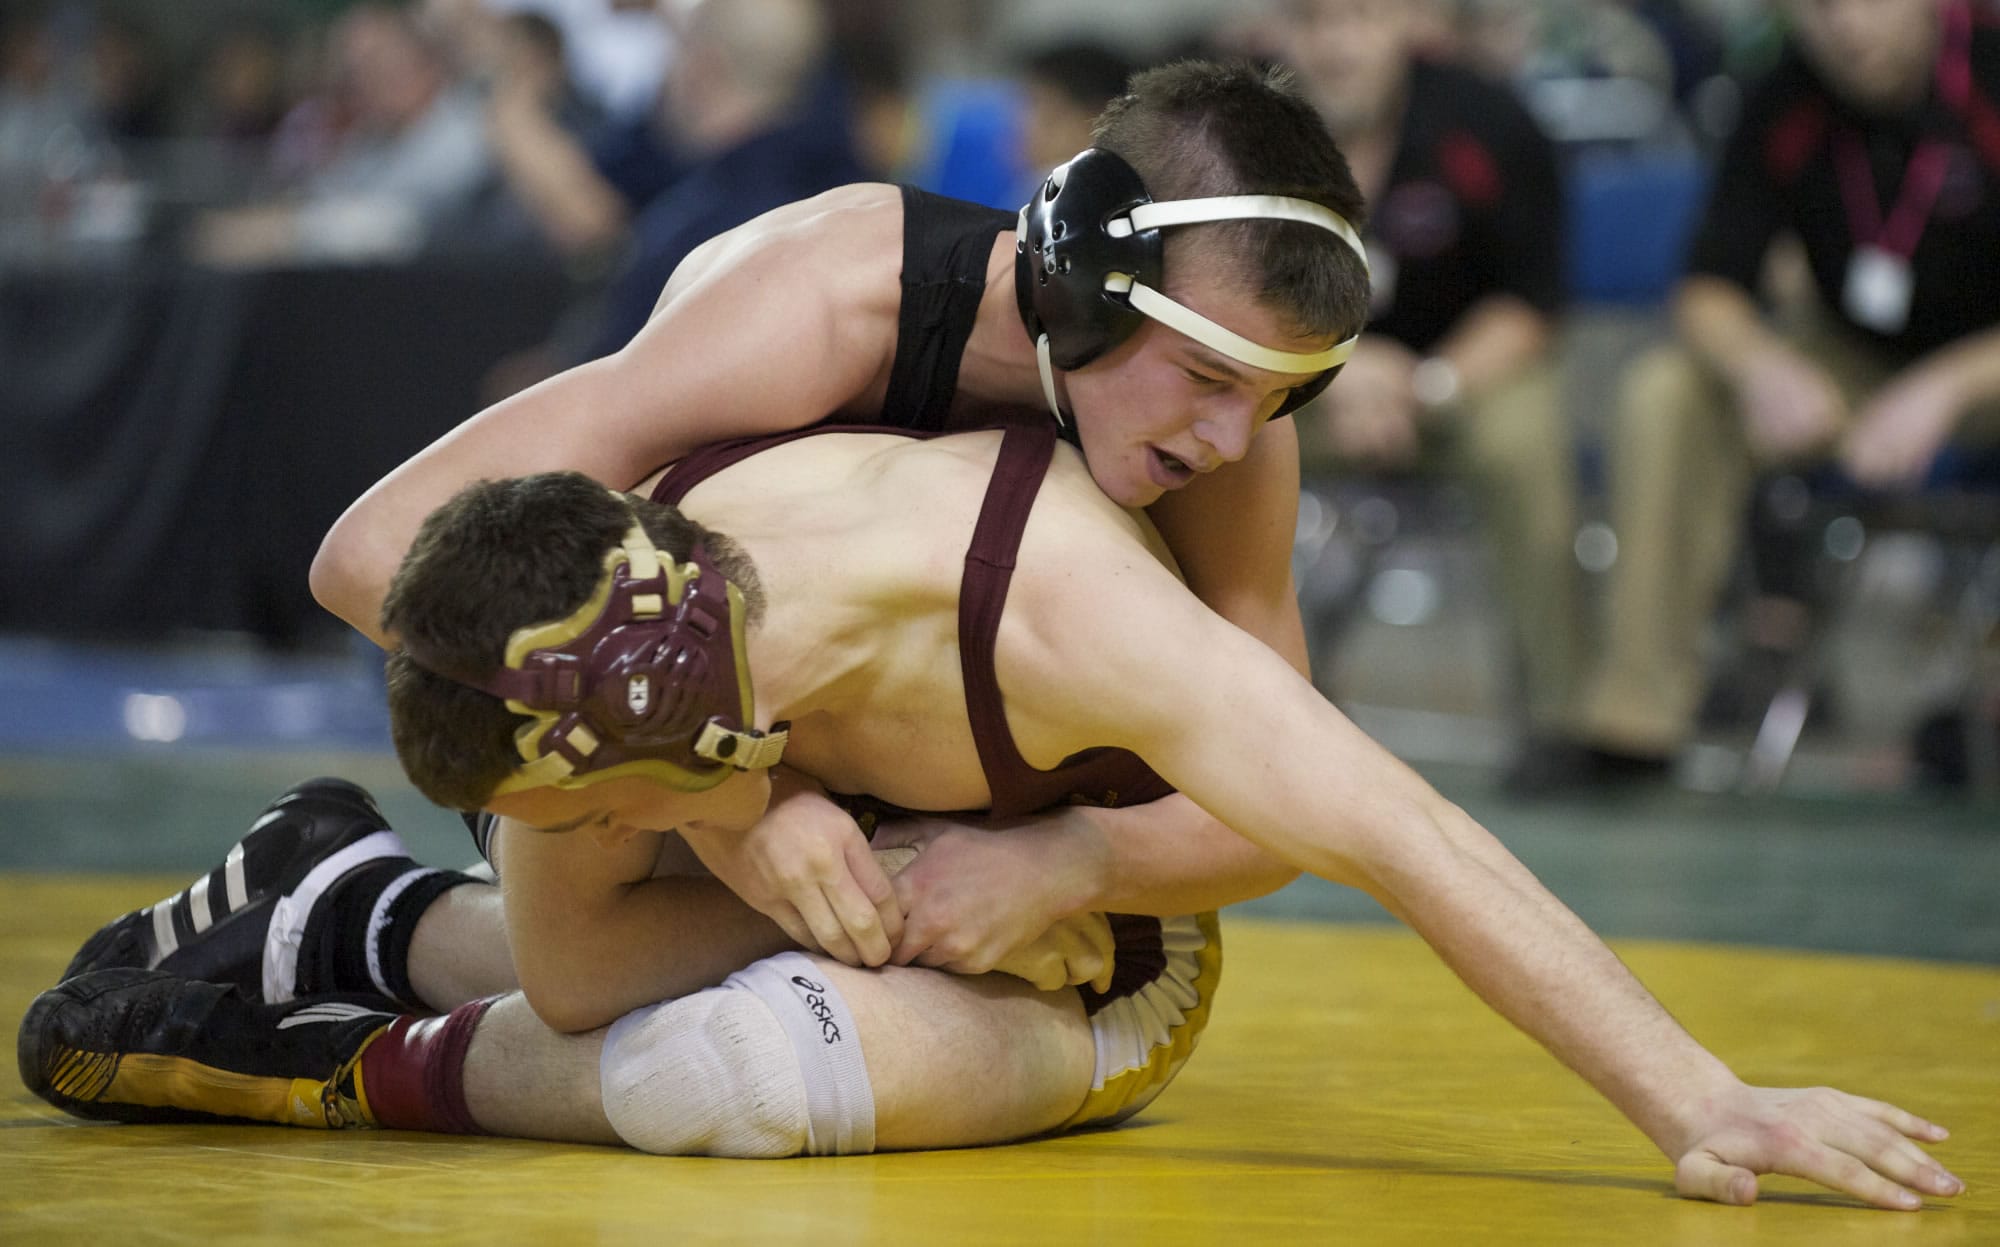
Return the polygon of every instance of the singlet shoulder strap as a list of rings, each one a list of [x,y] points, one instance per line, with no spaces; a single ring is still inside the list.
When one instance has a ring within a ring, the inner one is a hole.
[[[1007,427],[966,557],[960,592],[958,627],[962,674],[967,710],[977,751],[992,794],[994,814],[1020,813],[1006,808],[1006,794],[1022,791],[1024,784],[1039,775],[1018,752],[1006,719],[995,668],[995,644],[1025,525],[1051,461],[1056,440],[1052,428],[1039,424]]]
[[[962,358],[975,324],[995,236],[1014,227],[1012,215],[907,186],[901,188],[904,223],[897,342],[882,410],[884,423],[924,430],[944,430],[956,391]]]
[[[928,435],[908,430],[869,424],[823,423],[785,432],[730,439],[699,448],[670,466],[657,483],[651,495],[651,501],[675,506],[698,485],[720,472],[760,452],[804,438],[831,433],[858,433],[924,437]]]

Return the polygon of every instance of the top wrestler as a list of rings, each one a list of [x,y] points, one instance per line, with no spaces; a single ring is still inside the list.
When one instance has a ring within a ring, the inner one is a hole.
[[[1145,507],[1198,597],[1303,672],[1307,657],[1288,564],[1298,496],[1297,437],[1285,413],[1323,386],[1365,318],[1367,277],[1348,223],[1360,224],[1359,193],[1323,122],[1285,78],[1249,68],[1188,62],[1139,75],[1099,121],[1096,156],[1088,178],[1068,176],[1069,192],[1018,222],[1032,248],[1017,247],[1016,216],[883,184],[846,187],[766,215],[699,248],[670,279],[650,324],[620,353],[576,368],[478,414],[378,482],[331,529],[311,570],[315,595],[359,630],[387,644],[378,616],[388,582],[422,518],[470,480],[574,469],[621,490],[702,444],[834,419],[939,430],[1055,418],[1079,446],[1100,489],[1119,505]],[[1051,918],[1006,910],[1031,890],[999,860],[966,869],[980,842],[955,843],[956,878],[985,880],[982,898],[946,916],[924,902],[925,860],[913,867],[910,927],[848,822],[768,829],[792,838],[758,860],[819,863],[805,879],[701,850],[707,866],[799,940],[857,964],[897,960],[982,971]],[[1077,812],[1118,852],[1117,893],[1081,898],[1080,910],[1176,913],[1272,891],[1295,873],[1179,797],[1131,810]],[[1211,205],[1223,221],[1160,214],[1217,196],[1279,196]],[[1103,220],[1149,198],[1154,202],[1121,239],[1106,236]],[[1084,288],[1083,276],[1129,272],[1131,289]],[[1188,879],[1203,881],[1198,904],[1171,894]]]

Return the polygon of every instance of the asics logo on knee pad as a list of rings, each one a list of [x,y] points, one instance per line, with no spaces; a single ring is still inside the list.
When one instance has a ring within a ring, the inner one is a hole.
[[[840,1042],[842,1035],[825,994],[828,988],[801,975],[793,975],[790,980],[792,984],[802,990],[805,1004],[819,1023],[823,1043],[830,1045]]]

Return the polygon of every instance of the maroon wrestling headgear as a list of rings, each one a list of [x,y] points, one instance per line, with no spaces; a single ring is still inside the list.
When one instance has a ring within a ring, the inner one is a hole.
[[[503,666],[483,680],[443,670],[405,647],[417,664],[505,700],[509,709],[532,718],[515,735],[524,763],[497,786],[494,796],[542,786],[573,790],[623,776],[644,776],[681,791],[701,792],[724,782],[731,770],[765,769],[778,763],[788,736],[783,723],[766,733],[755,730],[742,597],[697,543],[685,564],[665,559],[635,520],[618,547],[605,553],[603,577],[589,599],[564,620],[521,628],[510,637]]]

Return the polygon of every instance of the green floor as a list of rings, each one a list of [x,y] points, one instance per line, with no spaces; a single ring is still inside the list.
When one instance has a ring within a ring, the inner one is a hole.
[[[1665,789],[1626,799],[1517,804],[1497,796],[1490,772],[1470,767],[1431,767],[1430,778],[1503,840],[1593,927],[1608,937],[1714,941],[2000,963],[2000,808],[1970,802],[1888,797],[1719,797]],[[276,791],[311,774],[338,773],[371,787],[418,856],[443,864],[465,864],[473,852],[458,819],[425,803],[402,779],[392,758],[375,754],[276,754],[165,749],[98,763],[75,755],[0,754],[0,872],[197,871],[209,868]],[[1349,920],[1383,916],[1365,896],[1309,878],[1241,909],[1267,917]]]

